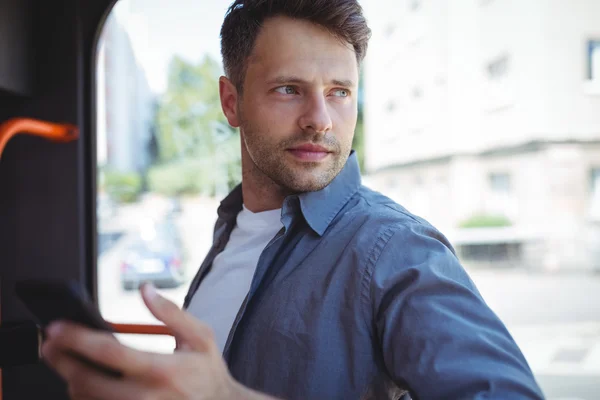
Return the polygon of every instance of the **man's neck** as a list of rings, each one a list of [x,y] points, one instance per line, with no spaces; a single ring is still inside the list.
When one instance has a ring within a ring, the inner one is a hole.
[[[281,208],[284,200],[290,193],[260,171],[249,157],[242,157],[242,192],[244,204],[247,209],[255,213],[260,212],[277,209]]]

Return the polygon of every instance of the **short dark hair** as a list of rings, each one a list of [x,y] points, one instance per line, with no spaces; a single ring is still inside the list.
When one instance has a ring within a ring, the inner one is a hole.
[[[371,33],[358,0],[235,0],[227,12],[221,30],[221,50],[225,72],[227,76],[239,90],[242,90],[244,78],[247,68],[247,60],[252,52],[258,34],[265,20],[271,17],[282,16],[309,21],[325,28],[335,36],[353,46],[359,65],[365,56]]]

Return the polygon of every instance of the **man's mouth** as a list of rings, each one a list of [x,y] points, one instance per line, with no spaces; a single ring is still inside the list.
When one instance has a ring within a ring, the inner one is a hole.
[[[288,150],[293,156],[299,160],[303,161],[307,161],[311,162],[320,161],[327,157],[331,152],[331,151],[321,146],[313,144],[306,144],[298,146],[288,149]]]

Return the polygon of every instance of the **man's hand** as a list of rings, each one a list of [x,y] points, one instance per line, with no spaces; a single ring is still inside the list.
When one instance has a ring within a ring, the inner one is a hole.
[[[181,310],[173,303],[159,295],[151,285],[145,285],[142,290],[144,302],[155,317],[165,323],[175,334],[178,342],[178,351],[173,354],[158,354],[138,351],[122,345],[112,334],[93,330],[72,323],[60,322],[51,325],[47,331],[48,338],[42,346],[43,359],[67,381],[70,396],[74,399],[221,399],[251,399],[268,398],[243,387],[231,377],[215,343],[212,331],[188,313]],[[122,377],[112,377],[84,361],[122,373]]]

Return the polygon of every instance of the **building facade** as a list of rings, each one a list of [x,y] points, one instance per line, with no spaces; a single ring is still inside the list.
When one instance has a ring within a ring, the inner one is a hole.
[[[525,2],[514,0],[376,0],[363,4],[374,33],[365,64],[365,113],[366,175],[370,184],[436,225],[449,236],[466,263],[517,266],[535,269],[600,269],[600,2],[593,0],[532,0]]]
[[[98,164],[120,172],[133,172],[142,173],[149,165],[152,152],[148,151],[153,139],[153,113],[155,100],[144,71],[137,58],[129,35],[116,14],[112,12],[107,19],[98,43],[96,80]]]

